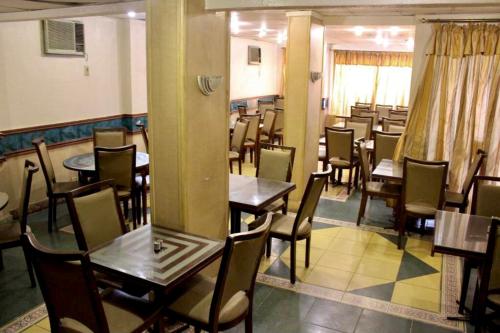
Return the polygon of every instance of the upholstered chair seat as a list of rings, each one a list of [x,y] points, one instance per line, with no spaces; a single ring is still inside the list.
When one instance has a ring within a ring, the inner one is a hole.
[[[496,305],[496,306],[500,306],[500,294],[496,293],[498,294],[490,294],[488,297],[488,301]]]
[[[367,117],[367,122],[352,122],[354,128],[348,128],[342,129],[325,127],[326,154],[326,158],[333,168],[332,181],[335,177],[335,173],[336,169],[348,169],[349,173],[349,177],[347,187],[347,193],[349,196],[351,189],[353,168],[355,169],[354,182],[356,188],[359,172],[359,161],[358,157],[354,156],[354,143],[356,128],[358,129],[358,135],[366,136],[370,130],[369,126],[373,118]],[[328,191],[328,181],[325,184],[325,190]],[[339,184],[341,181],[341,176],[339,176]],[[340,170],[338,174],[342,174]]]
[[[409,213],[417,214],[421,215],[432,216],[436,214],[437,208],[433,205],[429,203],[425,202],[413,202],[411,203],[406,203],[405,206],[406,211]]]
[[[229,151],[229,158],[231,159],[235,159],[239,158],[239,155],[241,155],[237,152],[233,151]]]
[[[269,212],[276,212],[283,208],[286,204],[286,203],[284,199],[279,199],[274,202],[267,206],[266,206],[265,210]]]
[[[329,159],[329,163],[334,167],[349,167],[349,166],[351,162],[347,160],[342,159],[338,157],[333,157]]]
[[[295,219],[287,215],[284,215],[277,213],[273,215],[271,230],[273,234],[281,235],[291,237],[292,235]],[[306,219],[300,223],[297,229],[297,239],[303,239],[311,235],[310,234],[312,229],[312,225]]]
[[[263,142],[269,142],[269,136],[265,134],[261,134],[260,137],[260,141]]]

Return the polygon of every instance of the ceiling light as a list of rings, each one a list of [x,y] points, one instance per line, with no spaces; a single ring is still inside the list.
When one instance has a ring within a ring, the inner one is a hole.
[[[401,29],[397,26],[394,26],[390,27],[390,35],[393,36],[397,36],[400,30]]]
[[[239,26],[240,24],[237,12],[232,12],[231,14],[231,18],[230,25],[231,33],[236,34],[238,34],[240,31]]]
[[[129,11],[127,14],[129,18],[135,18],[136,16],[136,12],[134,11]]]
[[[407,47],[409,50],[413,50],[414,48],[414,46],[415,42],[413,37],[410,37],[407,41],[406,43]]]
[[[355,26],[353,30],[354,30],[354,34],[357,36],[361,36],[363,34],[364,30],[365,29],[361,26]]]
[[[264,23],[263,22],[259,31],[259,35],[258,33],[259,38],[261,38],[267,35],[267,33],[266,24]]]
[[[375,38],[375,42],[378,46],[379,45],[383,44],[384,40],[383,35],[381,30],[377,30],[377,33]]]

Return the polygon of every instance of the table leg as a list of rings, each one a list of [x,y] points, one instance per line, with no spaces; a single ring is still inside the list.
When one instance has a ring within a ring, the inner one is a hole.
[[[231,208],[231,223],[230,232],[233,233],[239,233],[241,230],[241,212],[239,209],[235,208]]]

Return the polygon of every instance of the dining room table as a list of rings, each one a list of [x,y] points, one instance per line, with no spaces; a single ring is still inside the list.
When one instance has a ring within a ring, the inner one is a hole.
[[[7,205],[9,201],[9,197],[7,193],[3,192],[0,192],[0,210],[3,210]]]
[[[388,159],[382,159],[372,172],[372,177],[377,179],[397,181],[402,181],[403,177],[403,163],[396,161]]]
[[[257,215],[262,214],[264,208],[277,200],[285,197],[296,188],[296,184],[289,182],[284,182],[275,180],[242,175],[238,175],[230,174],[229,179],[229,203],[231,219],[230,229],[232,233],[237,233],[241,231],[241,213],[244,212]]]
[[[90,251],[89,255],[92,266],[96,270],[151,289],[162,294],[166,293],[197,273],[222,256],[225,242],[221,240],[212,239],[188,233],[151,225],[146,225],[116,238]],[[155,242],[161,242],[159,248],[155,250]]]

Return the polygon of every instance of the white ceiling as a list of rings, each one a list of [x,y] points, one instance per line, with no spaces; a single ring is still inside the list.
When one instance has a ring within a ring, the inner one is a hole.
[[[135,0],[44,0],[0,0],[0,13],[8,13],[28,11],[51,9],[55,9],[72,7],[86,5],[99,5],[115,3],[126,2],[130,2]]]

